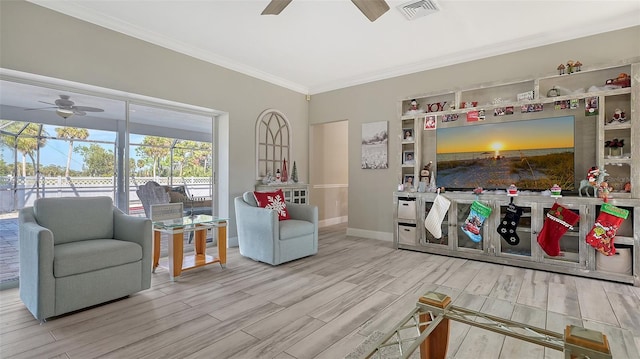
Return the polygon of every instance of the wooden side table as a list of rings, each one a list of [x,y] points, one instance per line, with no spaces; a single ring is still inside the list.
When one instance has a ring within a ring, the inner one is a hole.
[[[168,244],[169,268],[169,274],[172,281],[177,280],[183,271],[219,262],[222,268],[226,268],[226,249],[227,235],[226,230],[228,223],[228,219],[215,217],[207,215],[198,215],[194,216],[187,216],[176,219],[155,221],[153,223],[154,237],[153,272],[159,266],[160,246],[161,233],[167,233],[173,235]],[[218,229],[218,256],[216,257],[206,254],[206,235],[207,229],[214,227]],[[184,256],[184,232],[195,232],[195,251],[194,255]]]

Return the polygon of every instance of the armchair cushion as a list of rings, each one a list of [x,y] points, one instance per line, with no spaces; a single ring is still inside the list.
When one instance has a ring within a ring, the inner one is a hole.
[[[246,191],[248,192],[244,192],[242,197],[245,202],[249,205],[253,207],[258,207],[258,205],[256,201],[254,193],[252,192]]]
[[[52,231],[55,245],[82,240],[109,238],[113,238],[113,217],[112,200],[108,197],[69,197],[65,198],[42,198],[34,202],[33,211],[39,225]]]
[[[290,218],[286,205],[284,195],[281,189],[279,189],[274,192],[254,192],[254,195],[257,205],[262,208],[271,209],[275,210],[278,214],[279,219],[280,221],[287,220]]]
[[[288,239],[302,236],[314,232],[314,223],[301,220],[297,220],[291,219],[286,221],[281,221],[279,231],[280,229],[280,240],[284,240]]]
[[[136,243],[125,241],[110,239],[97,239],[95,240],[86,240],[62,244],[54,246],[54,264],[53,273],[54,277],[59,278],[71,275],[94,271],[99,269],[113,267],[142,260],[142,247]]]

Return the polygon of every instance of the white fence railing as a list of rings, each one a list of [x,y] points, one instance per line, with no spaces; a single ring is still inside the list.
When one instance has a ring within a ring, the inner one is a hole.
[[[4,176],[0,178],[0,213],[4,213],[16,211],[26,206],[31,206],[36,198],[47,197],[72,197],[105,196],[115,198],[117,177],[40,177],[39,181],[33,176],[15,178]],[[137,187],[153,180],[161,185],[185,186],[190,195],[198,197],[211,197],[211,177],[176,177],[172,179],[168,177],[131,177],[129,181],[129,203],[140,203],[136,193]]]

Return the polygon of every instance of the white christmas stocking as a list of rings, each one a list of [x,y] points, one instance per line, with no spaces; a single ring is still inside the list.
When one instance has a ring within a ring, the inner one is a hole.
[[[433,204],[424,222],[425,227],[436,239],[440,239],[442,236],[442,230],[441,226],[444,218],[450,206],[450,201],[442,195],[438,194],[434,200]]]

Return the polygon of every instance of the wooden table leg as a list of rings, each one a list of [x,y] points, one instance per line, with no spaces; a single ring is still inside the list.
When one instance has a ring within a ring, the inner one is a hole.
[[[183,258],[184,254],[183,250],[184,234],[181,232],[177,233],[173,233],[172,240],[169,241],[169,247],[168,251],[169,255],[169,269],[170,279],[174,280],[180,276],[181,274],[183,263]]]
[[[227,241],[226,225],[224,226],[219,226],[218,229],[218,236],[217,241],[218,251],[218,255],[220,262],[221,267],[226,267]]]
[[[420,344],[420,359],[445,359],[448,350],[449,338],[449,318],[443,318],[442,320],[424,341]],[[450,297],[439,293],[430,292],[419,298],[419,302],[443,309],[449,305],[451,301]],[[426,322],[431,319],[429,313],[420,314],[420,322]],[[420,326],[420,332],[426,329],[427,325]]]
[[[159,264],[160,252],[161,231],[154,231],[153,240],[153,259],[152,272],[156,272],[155,271]]]
[[[195,231],[194,238],[195,236],[194,243],[195,251],[196,255],[204,255],[206,250],[206,235],[207,231],[206,227],[198,226],[202,228],[203,229],[196,229]]]
[[[445,359],[448,348],[449,338],[449,318],[444,318],[424,341],[420,344],[420,359]],[[429,319],[428,315],[424,314],[420,315],[421,322]],[[420,328],[422,332],[427,327],[426,326]]]

